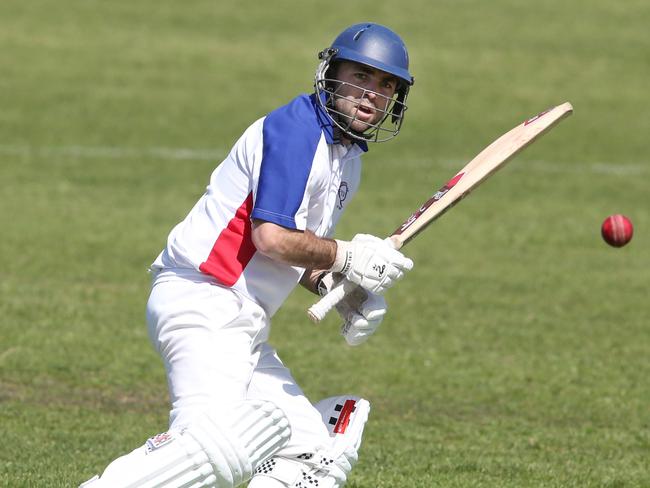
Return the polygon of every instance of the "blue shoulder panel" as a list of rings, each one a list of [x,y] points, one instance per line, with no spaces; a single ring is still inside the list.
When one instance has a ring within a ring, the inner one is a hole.
[[[297,228],[295,216],[301,205],[317,147],[322,133],[322,129],[316,116],[315,105],[309,96],[301,95],[286,105],[268,114],[263,123],[263,154],[255,204],[251,217],[293,229]]]

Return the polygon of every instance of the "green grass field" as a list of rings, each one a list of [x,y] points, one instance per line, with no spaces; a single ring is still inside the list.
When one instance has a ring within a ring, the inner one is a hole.
[[[512,126],[552,105],[571,100],[576,113],[531,147],[404,249],[417,265],[405,281],[387,294],[390,311],[379,333],[361,348],[346,347],[333,316],[317,328],[304,315],[313,297],[298,289],[275,317],[272,342],[312,399],[349,392],[367,397],[374,406],[359,460],[348,485],[352,488],[509,487],[650,487],[650,310],[646,301],[650,282],[649,154],[650,4],[644,0],[548,0],[543,2],[460,0],[386,2],[194,1],[3,0],[0,4],[0,256],[0,487],[72,487],[166,427],[168,406],[163,367],[148,341],[143,313],[149,286],[146,269],[164,245],[167,234],[205,189],[210,173],[249,123],[301,92],[310,91],[318,53],[347,25],[367,19],[392,26],[408,43],[415,80],[403,133],[392,143],[373,146],[365,159],[364,184],[338,230],[344,239],[359,231],[385,235],[481,149]],[[624,249],[609,248],[600,238],[600,223],[611,213],[625,213],[635,222],[635,239]]]

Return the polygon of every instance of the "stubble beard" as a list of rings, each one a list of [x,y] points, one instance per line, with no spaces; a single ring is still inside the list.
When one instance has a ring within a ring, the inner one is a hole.
[[[339,121],[343,126],[352,131],[360,134],[376,126],[382,118],[383,113],[372,104],[368,105],[375,111],[371,114],[367,114],[358,107],[364,105],[362,100],[341,97],[336,100],[335,105],[336,112],[339,112]]]

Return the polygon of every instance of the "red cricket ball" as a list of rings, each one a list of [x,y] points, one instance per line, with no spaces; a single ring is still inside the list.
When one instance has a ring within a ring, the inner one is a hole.
[[[633,235],[633,226],[631,221],[626,216],[619,214],[615,214],[606,218],[603,222],[601,228],[601,234],[604,240],[610,245],[614,247],[621,247],[627,244],[631,239]]]

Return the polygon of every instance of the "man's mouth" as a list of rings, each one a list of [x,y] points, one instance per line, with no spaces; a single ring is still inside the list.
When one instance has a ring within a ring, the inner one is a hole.
[[[355,118],[367,123],[373,119],[375,115],[376,111],[374,107],[368,105],[362,104],[358,104]]]
[[[358,111],[364,114],[370,115],[374,115],[375,111],[376,110],[372,107],[367,105],[360,104],[358,107]]]

